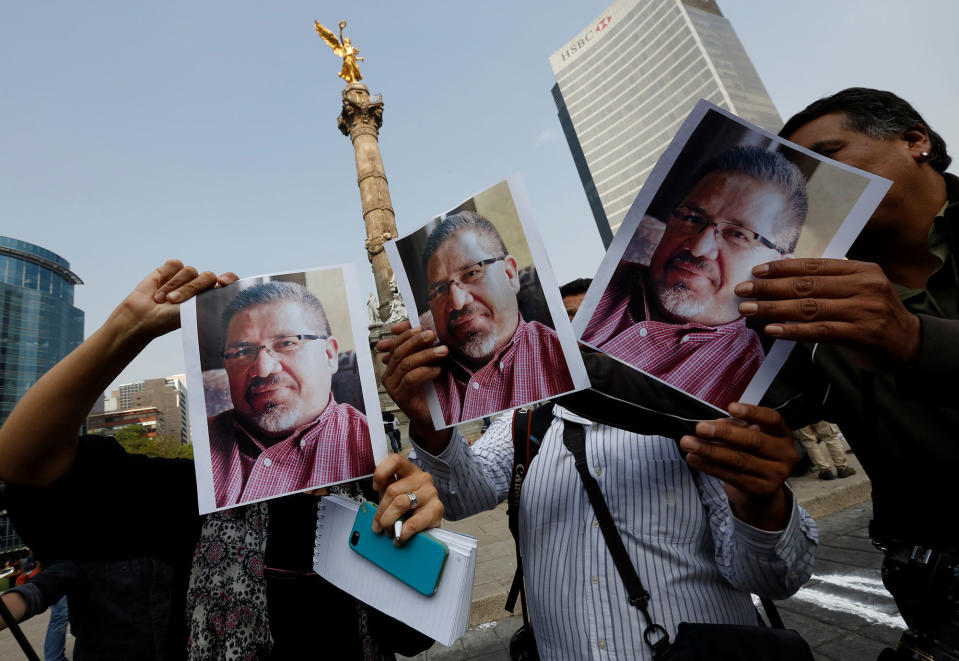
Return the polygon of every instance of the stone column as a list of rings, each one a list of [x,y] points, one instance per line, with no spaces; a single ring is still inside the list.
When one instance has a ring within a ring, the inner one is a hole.
[[[338,126],[342,133],[351,138],[354,148],[363,215],[367,234],[365,245],[371,263],[380,304],[378,310],[381,319],[387,319],[391,298],[389,283],[392,272],[382,245],[397,235],[394,213],[378,143],[378,131],[382,123],[383,102],[379,95],[371,97],[366,85],[355,82],[347,85],[343,92],[343,108],[338,120]]]

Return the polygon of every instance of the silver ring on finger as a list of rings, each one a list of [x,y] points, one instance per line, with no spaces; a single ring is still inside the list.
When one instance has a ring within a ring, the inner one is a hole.
[[[418,501],[416,496],[414,492],[409,492],[406,494],[409,500],[410,504],[410,511],[415,511],[418,506]]]

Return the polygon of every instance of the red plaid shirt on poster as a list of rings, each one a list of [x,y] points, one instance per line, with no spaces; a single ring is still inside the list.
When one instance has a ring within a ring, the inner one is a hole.
[[[271,445],[266,445],[251,435],[235,418],[231,409],[209,420],[210,442],[214,484],[217,506],[222,507],[345,481],[372,474],[374,461],[367,419],[361,412],[347,404],[337,404],[331,397],[330,402],[316,420],[295,430],[290,436]]]
[[[583,333],[582,341],[709,403],[724,409],[739,398],[763,361],[765,355],[757,334],[746,326],[743,318],[715,327],[695,323],[677,324],[649,320],[649,308],[646,299],[645,266],[625,262],[619,266]]]
[[[538,322],[524,322],[521,317],[511,340],[500,349],[486,365],[474,372],[452,357],[447,361],[441,374],[434,382],[445,421],[451,424],[486,416],[507,409],[550,398],[573,389],[572,380],[558,336],[554,330]]]

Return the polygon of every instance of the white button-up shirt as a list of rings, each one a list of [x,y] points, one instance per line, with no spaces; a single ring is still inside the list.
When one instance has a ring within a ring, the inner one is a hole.
[[[651,659],[642,637],[645,624],[639,611],[628,604],[626,593],[562,435],[563,419],[587,424],[587,458],[641,581],[651,594],[649,614],[673,636],[680,621],[755,624],[756,615],[749,592],[781,600],[796,591],[811,575],[818,532],[813,519],[794,503],[786,530],[771,533],[754,528],[734,518],[721,481],[688,469],[673,439],[640,435],[587,421],[556,405],[552,423],[523,484],[519,523],[528,602],[539,653],[545,659]],[[446,450],[435,458],[416,446],[413,461],[432,474],[449,518],[458,519],[496,506],[507,497],[513,462],[511,413],[498,418],[471,448],[457,431]]]

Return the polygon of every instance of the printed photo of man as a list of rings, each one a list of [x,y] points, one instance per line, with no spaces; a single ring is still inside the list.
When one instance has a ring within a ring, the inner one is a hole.
[[[215,499],[218,508],[344,481],[372,473],[375,464],[366,416],[349,404],[335,401],[331,389],[333,375],[337,372],[339,347],[322,304],[304,285],[272,279],[242,290],[227,305],[222,319],[226,332],[221,355],[233,407],[208,419]]]
[[[623,260],[618,265],[582,336],[582,341],[722,409],[739,399],[764,360],[765,352],[756,332],[747,327],[738,307],[742,300],[732,291],[737,283],[749,278],[753,267],[773,260],[792,257],[806,219],[808,204],[805,178],[799,168],[779,152],[756,146],[738,146],[719,154],[704,164],[694,184],[672,209],[648,265]]]
[[[450,349],[449,355],[442,365],[441,375],[434,381],[444,420],[449,424],[472,419],[531,402],[542,400],[573,389],[573,383],[556,331],[537,321],[524,321],[516,298],[520,290],[519,266],[494,225],[484,217],[472,211],[462,211],[445,217],[429,234],[422,260],[427,284],[426,296],[438,340]]]

